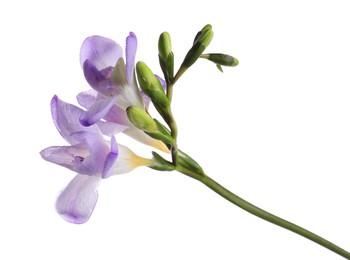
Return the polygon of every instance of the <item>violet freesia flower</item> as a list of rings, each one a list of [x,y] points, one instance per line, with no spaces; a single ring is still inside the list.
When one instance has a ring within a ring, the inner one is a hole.
[[[74,223],[83,223],[88,220],[95,206],[98,196],[97,189],[101,180],[116,174],[126,173],[139,166],[147,166],[151,164],[152,160],[139,157],[126,147],[116,143],[114,135],[111,135],[110,141],[106,141],[97,124],[87,127],[82,126],[78,120],[81,115],[83,110],[71,104],[66,103],[62,101],[55,95],[51,102],[51,107],[52,117],[57,129],[70,146],[55,146],[49,147],[41,151],[41,156],[46,160],[65,167],[78,173],[75,177],[62,192],[59,196],[56,203],[56,209],[61,216],[68,221]],[[123,131],[124,127],[119,125],[119,131]],[[115,123],[114,132],[118,127]]]
[[[125,126],[124,133],[141,142],[159,149],[168,152],[168,148],[161,142],[150,137],[140,130],[134,127],[129,121],[125,111],[128,106],[137,106],[143,108],[148,108],[150,101],[146,95],[143,95],[138,86],[135,74],[135,57],[137,46],[137,39],[134,33],[131,32],[126,40],[126,64],[124,63],[122,48],[117,43],[110,39],[99,36],[92,36],[87,38],[82,45],[80,55],[80,60],[86,80],[94,90],[83,92],[78,95],[77,98],[80,105],[87,109],[80,117],[80,121],[82,125],[87,126],[93,125],[103,119],[108,122],[114,123]]]

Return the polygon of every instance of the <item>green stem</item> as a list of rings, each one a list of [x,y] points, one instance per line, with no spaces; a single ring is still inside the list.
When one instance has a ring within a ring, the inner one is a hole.
[[[173,91],[173,87],[174,85],[177,81],[184,73],[187,69],[187,68],[182,67],[177,71],[176,75],[172,78],[170,83],[167,83],[167,97],[170,103],[171,103],[172,99]]]
[[[229,201],[246,211],[252,214],[269,222],[284,228],[302,236],[322,246],[347,259],[350,259],[350,253],[336,245],[325,239],[295,224],[283,219],[268,212],[246,201],[233,193],[206,175],[202,175],[181,167],[177,167],[178,170],[186,175],[198,180],[217,193]]]
[[[171,135],[173,139],[174,143],[171,148],[172,160],[173,163],[176,167],[177,163],[177,157],[178,151],[177,142],[177,138],[178,130],[176,122],[172,114],[171,109],[170,112],[168,114],[170,119],[168,123],[171,131]]]

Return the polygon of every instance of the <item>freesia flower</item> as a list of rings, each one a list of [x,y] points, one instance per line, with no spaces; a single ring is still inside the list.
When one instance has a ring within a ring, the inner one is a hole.
[[[74,223],[83,223],[88,220],[95,206],[98,196],[97,189],[101,180],[116,174],[126,173],[139,166],[149,166],[152,162],[152,160],[139,157],[126,147],[116,143],[114,135],[111,135],[110,141],[106,141],[97,124],[87,127],[82,126],[78,120],[81,115],[83,110],[71,104],[66,103],[62,101],[55,95],[51,102],[51,109],[52,117],[56,127],[62,136],[70,145],[68,146],[55,146],[49,147],[41,151],[41,156],[46,160],[65,167],[78,173],[75,177],[62,192],[59,196],[56,203],[56,209],[61,216],[68,221]],[[115,124],[114,131],[118,128],[121,132],[125,127]]]
[[[167,147],[161,142],[150,137],[143,132],[133,126],[129,121],[125,111],[128,106],[136,106],[147,109],[150,102],[149,98],[141,92],[138,86],[135,75],[135,57],[137,46],[137,39],[134,33],[131,32],[126,40],[126,64],[124,63],[122,48],[117,43],[110,39],[99,36],[92,36],[87,38],[82,45],[80,55],[80,60],[86,80],[94,90],[92,90],[80,93],[77,97],[79,104],[88,110],[83,112],[80,118],[81,125],[88,126],[98,123],[100,119],[110,122],[125,126],[124,133],[143,143],[164,151],[168,152]],[[159,79],[163,84],[163,80]]]

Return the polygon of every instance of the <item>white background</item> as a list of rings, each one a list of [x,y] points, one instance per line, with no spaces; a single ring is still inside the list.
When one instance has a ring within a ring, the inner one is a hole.
[[[157,42],[160,32],[167,30],[172,36],[177,67],[191,45],[194,35],[207,23],[212,24],[215,36],[207,52],[222,52],[231,54],[239,59],[240,65],[235,68],[224,68],[223,75],[209,62],[201,60],[185,74],[175,87],[173,108],[179,127],[179,145],[202,165],[208,175],[247,200],[275,214],[301,225],[343,247],[350,250],[350,211],[349,207],[350,155],[350,36],[349,32],[350,20],[348,1],[172,1],[53,1],[1,1],[0,6],[0,24],[1,34],[0,49],[1,93],[0,98],[1,118],[0,259],[119,259],[128,260],[153,259],[342,259],[333,253],[299,236],[263,221],[229,203],[201,184],[176,172],[163,173],[141,168],[130,173],[104,180],[99,190],[100,197],[91,219],[84,225],[68,224],[55,213],[54,205],[56,196],[75,174],[66,169],[41,160],[39,150],[52,145],[66,145],[52,123],[49,108],[50,100],[55,93],[62,99],[76,104],[75,94],[88,88],[79,65],[79,48],[85,37],[96,34],[111,38],[123,45],[129,31],[135,32],[139,41],[137,60],[143,60],[158,74]],[[135,152],[148,156],[149,150],[138,147]]]

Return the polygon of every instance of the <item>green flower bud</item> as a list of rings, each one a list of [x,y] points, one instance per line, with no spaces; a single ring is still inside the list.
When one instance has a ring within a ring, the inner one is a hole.
[[[172,51],[172,47],[170,35],[168,32],[164,32],[160,35],[158,43],[158,48],[159,56],[165,61],[166,61],[168,56]]]
[[[214,54],[207,54],[201,55],[201,58],[204,58],[209,60],[217,64],[224,66],[229,66],[233,67],[238,65],[239,63],[237,59],[229,55],[217,53],[212,53]]]
[[[207,25],[196,35],[194,43],[192,47],[187,54],[181,66],[182,67],[188,68],[194,64],[200,56],[210,43],[213,37],[214,33],[213,33],[211,25]]]
[[[158,128],[156,123],[145,110],[139,107],[135,106],[131,106],[126,109],[127,115],[131,123],[140,130],[152,133],[158,131]]]
[[[168,83],[172,80],[174,72],[174,55],[172,51],[172,48],[170,35],[168,32],[164,32],[160,35],[159,39],[158,44],[159,59],[160,65],[164,75],[166,82]]]
[[[203,32],[208,30],[212,30],[212,26],[209,24],[208,24],[204,26],[201,31],[198,32],[194,40],[193,44],[195,44],[198,39]]]
[[[170,105],[170,104],[161,84],[154,74],[144,62],[139,61],[136,65],[136,67],[137,77],[140,85],[145,94],[150,98],[157,109],[161,114],[163,112],[158,110],[168,109]]]

